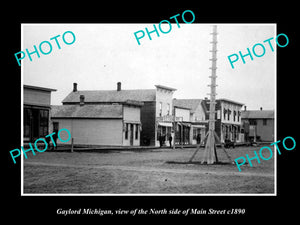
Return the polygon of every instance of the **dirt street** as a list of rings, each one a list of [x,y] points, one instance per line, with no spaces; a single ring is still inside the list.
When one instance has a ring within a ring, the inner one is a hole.
[[[242,172],[239,172],[236,166],[229,162],[222,149],[217,149],[218,157],[221,164],[211,165],[204,165],[200,164],[201,157],[203,153],[203,147],[197,154],[192,163],[187,163],[190,158],[196,149],[192,148],[171,150],[173,149],[162,148],[149,150],[88,152],[49,152],[39,153],[35,156],[31,156],[24,160],[24,194],[30,193],[65,194],[169,194],[261,194],[270,194],[274,193],[274,158],[267,161],[262,160],[260,164],[253,160],[253,168],[249,164],[241,166]],[[252,157],[254,149],[258,151],[260,147],[238,147],[238,148],[226,150],[232,159],[248,154]]]

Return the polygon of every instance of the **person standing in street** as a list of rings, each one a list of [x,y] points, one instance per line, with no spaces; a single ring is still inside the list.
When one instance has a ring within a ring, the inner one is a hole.
[[[171,134],[169,134],[169,139],[168,137],[170,148],[172,148],[172,139],[173,139]]]

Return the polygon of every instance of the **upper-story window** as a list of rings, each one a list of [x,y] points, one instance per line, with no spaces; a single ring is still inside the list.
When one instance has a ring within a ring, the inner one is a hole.
[[[167,107],[167,115],[170,115],[170,104],[168,102]]]
[[[162,114],[162,102],[160,102],[159,105],[159,115],[161,118]]]
[[[230,118],[231,110],[229,108],[227,111],[227,115],[228,115],[227,119],[229,122]]]
[[[224,118],[222,119],[226,120],[227,109],[226,111],[225,107],[223,111]]]

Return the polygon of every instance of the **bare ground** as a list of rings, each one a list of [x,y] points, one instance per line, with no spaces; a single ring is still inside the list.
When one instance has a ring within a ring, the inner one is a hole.
[[[198,152],[192,163],[187,163],[196,148],[190,148],[188,149],[158,149],[152,150],[130,151],[88,152],[53,152],[47,151],[24,159],[24,194],[31,193],[51,193],[74,194],[86,193],[101,194],[212,194],[216,193],[221,194],[239,194],[244,193],[255,194],[266,193],[270,194],[274,193],[274,158],[267,161],[263,160],[259,163],[255,160],[252,161],[253,165],[252,168],[249,164],[242,166],[242,172],[239,172],[236,165],[230,163],[221,149],[218,149],[218,158],[223,163],[214,165],[202,165],[199,162],[203,153],[203,148]],[[258,152],[260,147],[238,147],[238,148],[227,150],[232,159],[248,154],[249,157],[254,156],[254,149]]]

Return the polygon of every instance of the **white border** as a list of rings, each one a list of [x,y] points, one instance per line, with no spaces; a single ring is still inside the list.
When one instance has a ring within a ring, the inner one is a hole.
[[[23,163],[24,157],[21,157],[21,196],[277,196],[277,152],[275,155],[275,144],[274,147],[274,193],[261,193],[263,194],[255,193],[247,194],[239,193],[241,194],[229,193],[205,194],[109,194],[111,193],[103,194],[92,194],[94,193],[85,194],[57,193],[53,194],[29,193],[24,193],[24,181],[23,183],[24,176]],[[275,62],[275,83],[274,81],[275,89],[275,98],[274,119],[274,137],[275,143],[277,140],[277,45],[275,44],[274,52]],[[24,65],[21,62],[21,121],[21,142],[20,147],[23,143],[23,84],[23,74],[24,70],[23,69]],[[228,23],[224,24],[212,23],[198,23],[196,24],[211,25],[242,25],[257,25],[255,26],[264,25],[275,25],[275,34],[277,37],[277,23],[265,23],[261,24],[255,23]],[[23,25],[36,25],[36,24],[24,23],[21,23],[21,49],[24,49],[23,42]],[[44,23],[44,25],[64,25],[62,24]],[[82,24],[91,24],[89,23],[79,23]],[[67,23],[70,24],[78,24],[76,23]],[[43,25],[41,24],[37,24],[37,25]]]

